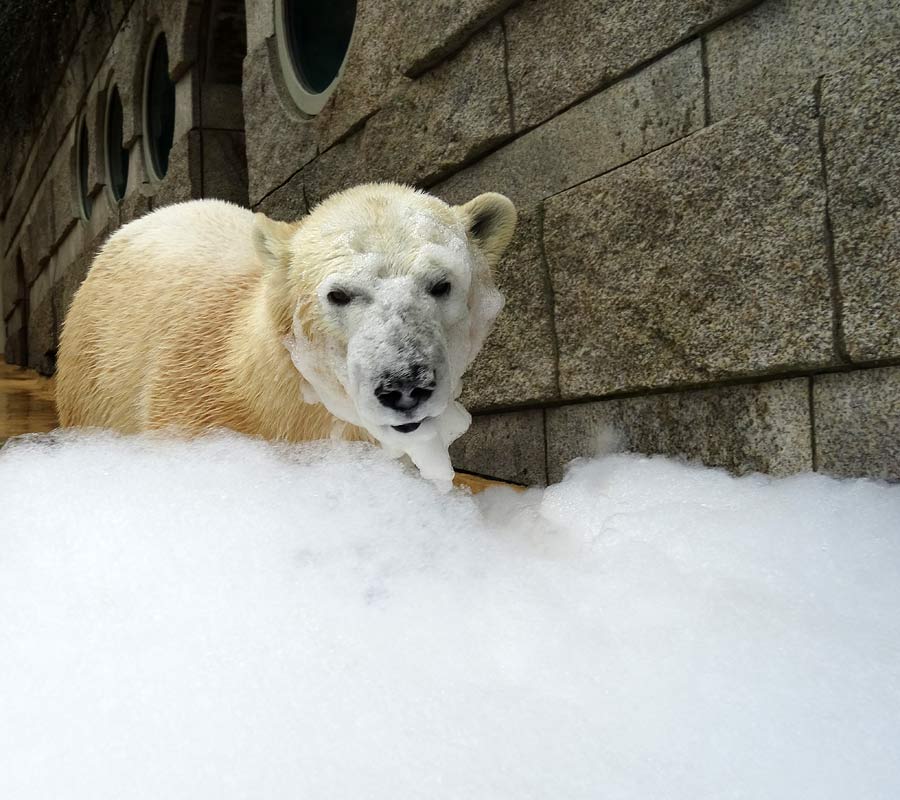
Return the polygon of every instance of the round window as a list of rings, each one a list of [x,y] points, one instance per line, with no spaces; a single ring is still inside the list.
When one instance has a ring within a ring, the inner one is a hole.
[[[88,193],[89,170],[89,141],[86,120],[82,117],[78,135],[77,158],[78,180],[78,193],[81,215],[86,220],[90,219],[92,208],[92,201]]]
[[[147,66],[144,91],[144,133],[145,153],[152,176],[158,180],[163,178],[167,171],[170,151],[173,144],[175,116],[175,87],[169,77],[168,66],[168,53],[165,35],[160,33],[153,42]]]
[[[324,106],[336,85],[344,65],[355,25],[357,6],[356,0],[276,0],[276,31],[280,64],[289,91],[300,109],[310,115],[317,114]]]
[[[124,197],[127,185],[129,152],[123,147],[123,108],[118,88],[114,86],[111,92],[107,109],[106,126],[106,151],[108,184],[115,200],[119,201]]]

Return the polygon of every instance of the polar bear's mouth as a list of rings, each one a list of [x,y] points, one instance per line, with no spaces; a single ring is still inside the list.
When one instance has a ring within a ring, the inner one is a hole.
[[[398,425],[391,426],[393,430],[403,433],[407,433],[415,431],[421,425],[421,421],[415,422]]]

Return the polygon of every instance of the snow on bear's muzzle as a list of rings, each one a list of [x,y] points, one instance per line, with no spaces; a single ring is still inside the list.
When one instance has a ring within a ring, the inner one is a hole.
[[[426,419],[438,416],[444,411],[451,398],[452,378],[449,373],[449,364],[441,330],[424,314],[407,306],[400,309],[385,307],[382,313],[373,316],[371,324],[360,327],[348,344],[347,361],[351,392],[362,417],[371,424],[387,426],[401,433],[412,433]]]

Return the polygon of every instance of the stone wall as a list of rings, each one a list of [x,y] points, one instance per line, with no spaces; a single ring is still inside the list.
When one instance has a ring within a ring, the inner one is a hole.
[[[75,58],[36,136],[9,149],[14,166],[3,186],[2,295],[9,358],[25,339],[30,364],[49,371],[58,324],[97,244],[111,229],[156,205],[193,196],[233,196],[276,218],[294,219],[331,192],[367,180],[401,180],[426,188],[454,203],[491,189],[509,194],[520,210],[520,228],[497,273],[508,305],[467,380],[464,399],[476,415],[472,430],[453,448],[457,467],[528,484],[558,479],[569,459],[593,452],[610,428],[625,447],[697,459],[741,473],[754,470],[782,474],[811,469],[900,480],[900,12],[894,0],[618,0],[438,0],[359,0],[356,28],[341,82],[322,112],[309,120],[296,109],[280,77],[272,0],[247,0],[242,114],[233,117],[234,96],[204,105],[203,43],[215,3],[133,0],[98,20],[85,11]],[[79,222],[72,196],[74,122],[83,109],[94,120],[112,76],[122,82],[133,180],[123,204],[111,207],[100,174],[92,176],[97,210],[89,223]],[[177,139],[170,172],[160,185],[148,180],[141,161],[139,80],[147,39],[156,23],[166,27],[178,89]]]

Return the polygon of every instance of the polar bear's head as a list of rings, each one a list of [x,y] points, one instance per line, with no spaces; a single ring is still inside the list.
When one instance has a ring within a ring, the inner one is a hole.
[[[275,303],[282,327],[291,328],[287,344],[297,367],[316,394],[310,398],[322,402],[339,418],[364,428],[381,443],[409,453],[408,444],[436,434],[461,390],[461,376],[481,347],[504,302],[493,281],[492,270],[511,239],[517,215],[512,203],[500,194],[482,194],[464,205],[452,206],[422,192],[394,184],[363,185],[330,197],[294,226],[276,223],[258,214],[254,233],[257,252],[281,280],[274,283]]]

